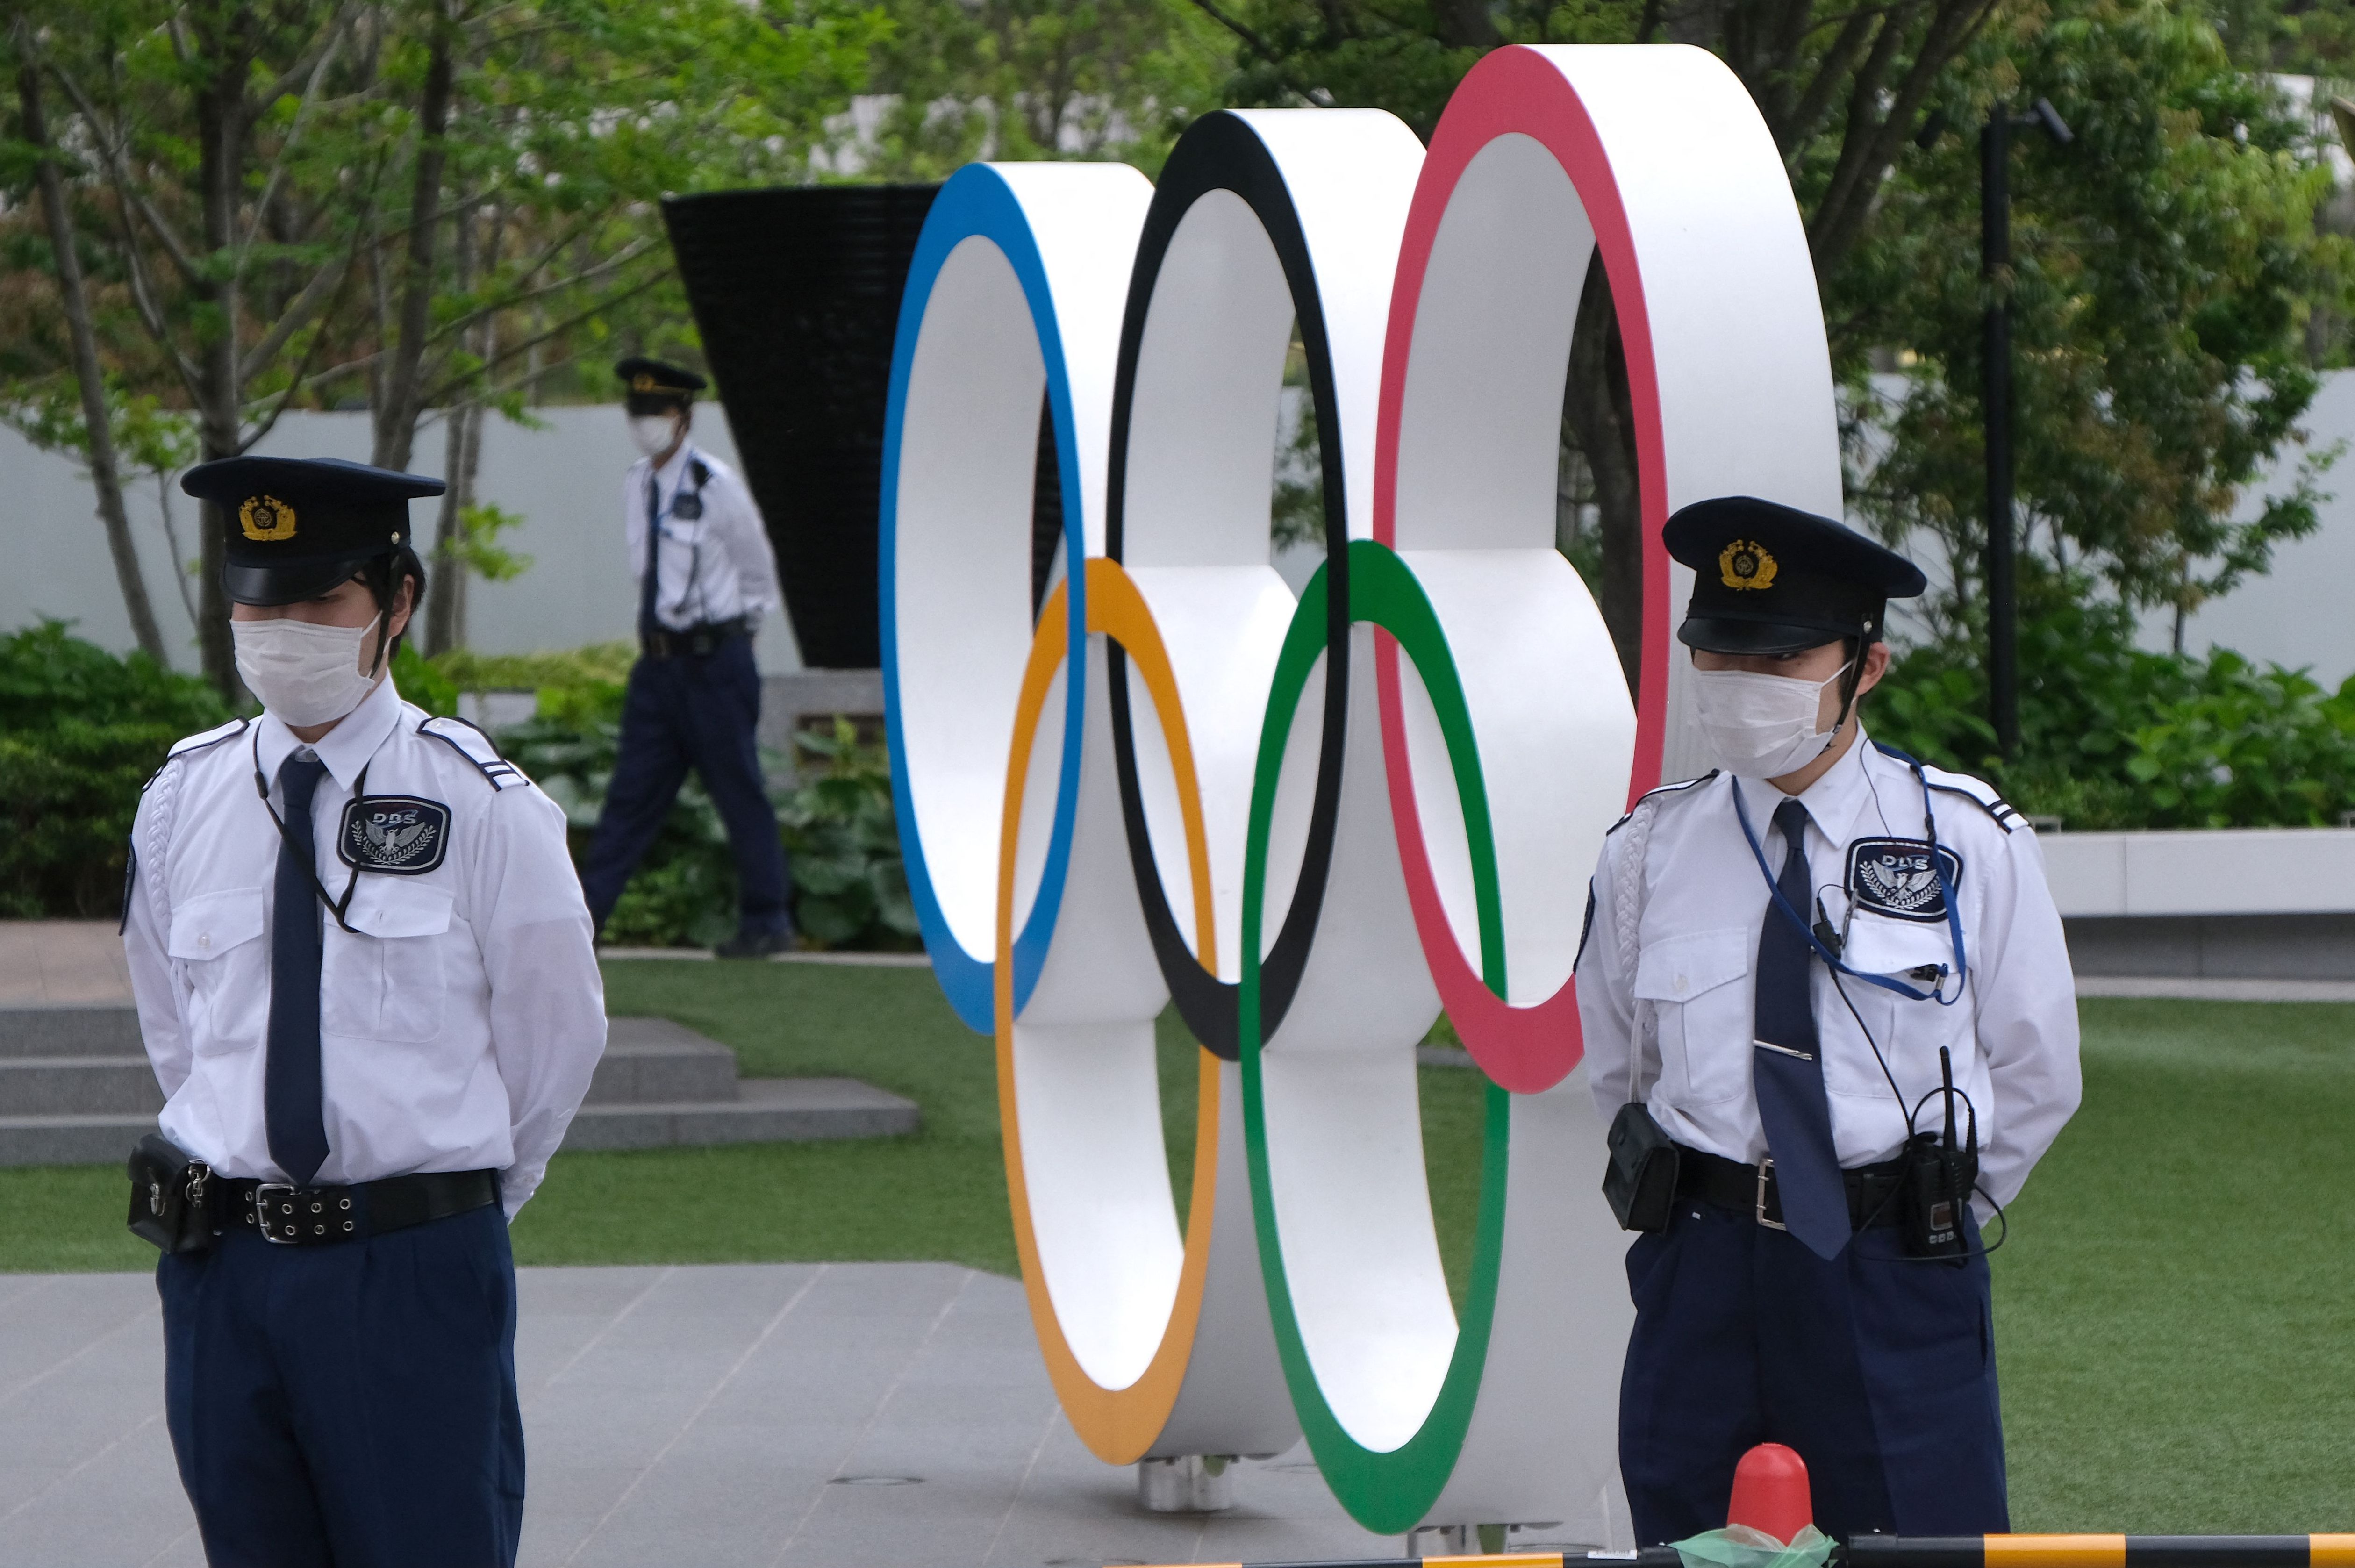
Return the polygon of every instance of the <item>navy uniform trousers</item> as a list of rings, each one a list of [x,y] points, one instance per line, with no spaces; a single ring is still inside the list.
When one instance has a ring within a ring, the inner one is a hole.
[[[786,865],[774,813],[761,773],[755,741],[762,690],[750,638],[739,635],[705,656],[639,657],[628,677],[617,760],[581,881],[591,919],[601,930],[639,861],[660,830],[690,767],[700,776],[729,832],[738,865],[741,927],[750,932],[783,932],[789,924]]]
[[[1827,1263],[1789,1233],[1759,1225],[1752,1213],[1680,1199],[1668,1231],[1637,1237],[1625,1264],[1637,1316],[1627,1350],[1621,1396],[1621,1466],[1638,1543],[1659,1545],[1724,1526],[1736,1463],[1754,1445],[1775,1441],[1796,1450],[1807,1467],[1817,1526],[1837,1539],[1865,1531],[1917,1535],[1971,1535],[2009,1531],[1987,1263],[1977,1255],[1964,1266],[1902,1260],[1900,1229],[1861,1230],[1838,1257]]]
[[[229,1231],[208,1252],[163,1256],[156,1275],[164,1318],[167,1425],[211,1568],[509,1568],[517,1554],[525,1487],[524,1448],[515,1373],[516,1285],[505,1217],[497,1205],[354,1242],[306,1247],[272,1245],[251,1231]]]

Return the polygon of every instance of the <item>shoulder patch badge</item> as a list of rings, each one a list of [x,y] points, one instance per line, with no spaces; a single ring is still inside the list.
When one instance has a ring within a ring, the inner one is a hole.
[[[451,816],[450,808],[442,803],[413,796],[373,795],[346,803],[337,843],[338,859],[354,869],[397,875],[422,875],[440,868],[445,857]]]
[[[1847,890],[1855,908],[1895,919],[1923,923],[1945,923],[1948,907],[1925,840],[1893,837],[1865,837],[1852,841],[1848,851]],[[1950,885],[1960,882],[1962,861],[1954,851],[1941,844],[1936,849]]]

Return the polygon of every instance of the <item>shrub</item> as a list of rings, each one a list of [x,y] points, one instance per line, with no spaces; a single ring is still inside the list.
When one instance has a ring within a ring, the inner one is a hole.
[[[805,938],[819,946],[911,950],[919,945],[919,925],[908,890],[897,834],[887,753],[882,746],[862,744],[850,720],[837,715],[830,735],[802,734],[794,739],[798,749],[826,764],[788,796],[780,810],[795,891],[795,918]]]
[[[0,917],[114,918],[120,912],[129,834],[143,787],[177,739],[223,723],[233,715],[213,688],[197,677],[173,673],[140,653],[123,659],[70,635],[67,623],[48,622],[0,637]]]
[[[2355,809],[2355,677],[2330,693],[2302,671],[2255,664],[2227,649],[2194,658],[2136,648],[2131,620],[2115,607],[2073,603],[2022,618],[2020,645],[2020,747],[2009,764],[1999,759],[1987,718],[1987,684],[1977,647],[1949,642],[1908,650],[1873,697],[1870,720],[1875,736],[1927,762],[1986,776],[2025,813],[2057,816],[2075,829],[2337,825],[2341,812]]]

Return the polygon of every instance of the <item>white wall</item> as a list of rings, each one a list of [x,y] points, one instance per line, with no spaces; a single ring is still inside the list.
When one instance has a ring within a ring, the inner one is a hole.
[[[548,409],[539,413],[548,429],[534,431],[495,418],[485,426],[476,499],[511,510],[524,518],[500,543],[534,560],[523,575],[506,583],[474,582],[469,594],[467,641],[484,652],[522,652],[631,638],[638,597],[623,543],[622,476],[634,458],[619,405]],[[0,573],[0,631],[16,629],[47,615],[77,622],[77,635],[117,651],[135,646],[87,476],[69,459],[33,448],[13,431],[0,426],[0,534],[8,568]],[[197,667],[193,627],[176,588],[155,485],[150,481],[126,497],[144,573],[174,665],[186,670]],[[289,414],[256,450],[265,454],[368,459],[370,443],[368,416],[357,412]],[[771,616],[755,647],[764,673],[784,673],[802,667],[789,626],[781,612]],[[699,446],[733,465],[737,455],[719,409],[706,406],[698,415],[693,436]],[[412,468],[439,475],[446,434],[437,420],[420,431]],[[181,549],[192,559],[198,549],[197,505],[175,487],[171,496]],[[431,530],[438,504],[420,501],[412,514],[421,530]]]

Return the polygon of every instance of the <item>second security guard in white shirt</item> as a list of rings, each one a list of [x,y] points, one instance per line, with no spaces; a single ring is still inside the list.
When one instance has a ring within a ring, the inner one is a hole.
[[[1718,769],[1649,795],[1605,839],[1576,980],[1597,1106],[1613,1126],[1613,1200],[1637,1237],[1626,1263],[1636,1312],[1622,1386],[1621,1467],[1640,1543],[1671,1542],[1723,1524],[1737,1460],[1754,1444],[1786,1444],[1809,1467],[1817,1524],[1828,1534],[1973,1535],[2009,1529],[1983,1221],[2013,1198],[2078,1104],[2081,1090],[2073,979],[2034,833],[1987,785],[1873,745],[1857,707],[1886,669],[1885,601],[1923,590],[1913,564],[1838,523],[1764,501],[1732,496],[1685,507],[1665,525],[1668,551],[1698,574],[1680,638],[1694,652],[1697,715]]]
[[[134,823],[123,939],[145,1046],[164,1093],[164,1150],[137,1192],[156,1219],[183,1202],[189,1217],[160,1261],[168,1428],[210,1562],[291,1568],[512,1564],[518,1545],[525,1465],[514,1361],[517,1293],[506,1222],[532,1195],[586,1092],[605,1040],[602,986],[560,810],[471,727],[404,703],[388,676],[391,654],[425,587],[410,534],[409,498],[441,492],[439,481],[332,461],[240,458],[198,466],[182,483],[229,519],[226,578],[240,673],[265,711],[180,743],[146,789]]]
[[[639,585],[638,636],[642,653],[629,675],[615,766],[581,878],[591,915],[601,933],[643,855],[657,835],[690,768],[701,778],[730,834],[739,880],[739,931],[716,950],[723,957],[760,957],[792,946],[788,868],[759,762],[756,737],[762,694],[752,647],[754,632],[780,597],[773,550],[758,508],[738,475],[689,441],[693,398],[706,384],[698,373],[635,357],[619,364],[632,439],[646,455],[629,469],[623,490],[627,549]]]

